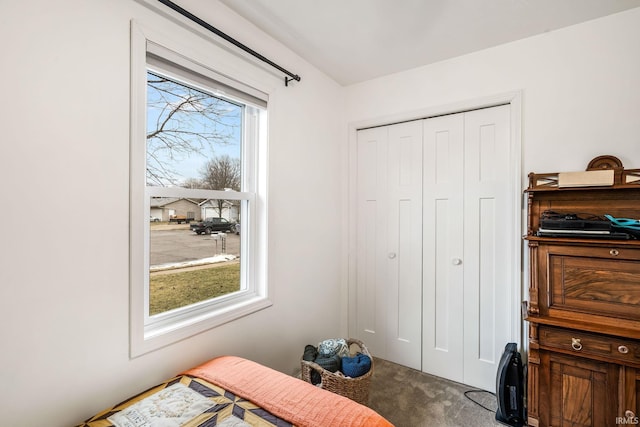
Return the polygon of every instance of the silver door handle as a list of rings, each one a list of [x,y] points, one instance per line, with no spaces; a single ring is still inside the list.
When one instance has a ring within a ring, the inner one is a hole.
[[[573,338],[572,336],[572,341],[571,345],[574,350],[577,351],[581,351],[583,347],[582,343],[580,338]]]
[[[392,259],[396,258],[396,253],[392,252],[388,254],[388,258],[391,259]]]
[[[459,258],[453,258],[452,260],[452,264],[455,265],[460,265],[462,264],[462,260]]]

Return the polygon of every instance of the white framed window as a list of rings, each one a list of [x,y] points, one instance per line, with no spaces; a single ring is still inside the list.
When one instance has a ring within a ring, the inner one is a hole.
[[[193,47],[203,40],[188,34],[169,39],[134,22],[131,41],[130,242],[130,355],[135,357],[272,305],[266,278],[266,177],[267,93],[244,82],[242,76],[231,76],[235,58],[215,47],[204,53]],[[219,65],[227,60],[231,67]]]

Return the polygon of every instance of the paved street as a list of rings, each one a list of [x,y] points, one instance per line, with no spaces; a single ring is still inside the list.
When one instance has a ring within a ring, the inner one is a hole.
[[[215,234],[209,235],[198,235],[191,231],[188,225],[178,225],[152,224],[150,235],[150,265],[189,261],[216,256],[222,254],[230,254],[240,257],[240,236],[233,234],[225,234],[225,240]]]

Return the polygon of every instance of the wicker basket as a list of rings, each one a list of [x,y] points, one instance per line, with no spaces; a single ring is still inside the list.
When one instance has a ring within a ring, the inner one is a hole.
[[[354,339],[347,339],[347,343],[350,349],[355,343],[360,349],[357,351],[368,356],[371,360],[371,369],[365,374],[356,378],[351,378],[343,377],[324,369],[319,365],[313,362],[301,360],[301,376],[302,380],[311,383],[311,374],[313,369],[321,376],[321,387],[324,389],[351,399],[361,404],[368,405],[370,384],[374,366],[373,359],[365,345],[361,341]]]

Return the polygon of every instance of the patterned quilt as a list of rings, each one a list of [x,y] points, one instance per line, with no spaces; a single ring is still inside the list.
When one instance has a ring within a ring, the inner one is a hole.
[[[221,387],[208,382],[203,379],[185,375],[181,375],[144,392],[94,416],[76,427],[147,427],[159,425],[165,427],[208,427],[212,426],[227,427],[279,427],[292,426],[292,424],[272,414],[249,401],[241,398]]]

